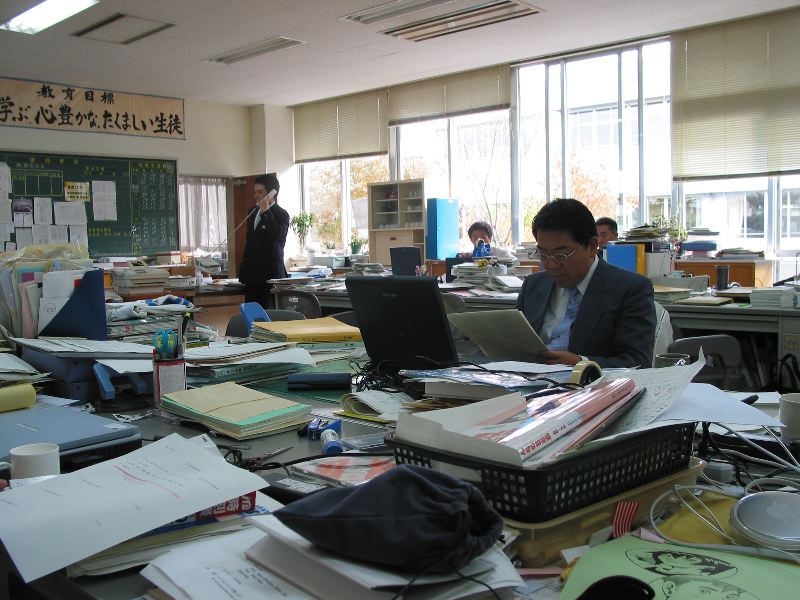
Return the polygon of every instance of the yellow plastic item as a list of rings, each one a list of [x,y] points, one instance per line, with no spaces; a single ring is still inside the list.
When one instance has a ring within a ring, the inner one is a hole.
[[[32,385],[28,383],[24,383],[0,387],[0,412],[16,410],[30,407],[34,405],[36,401],[36,392]]]

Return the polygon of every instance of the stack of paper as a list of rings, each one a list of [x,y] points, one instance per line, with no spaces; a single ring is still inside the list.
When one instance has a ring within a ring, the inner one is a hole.
[[[161,400],[161,408],[181,417],[196,421],[216,431],[238,440],[247,439],[280,432],[298,427],[309,421],[310,406],[249,389],[234,383],[224,383],[194,389],[174,392],[164,395]]]
[[[258,340],[276,342],[328,342],[362,340],[361,333],[358,328],[344,323],[332,317],[322,317],[324,318],[269,322],[255,322],[251,337]]]
[[[485,287],[489,289],[507,292],[519,292],[523,284],[523,280],[516,276],[512,275],[490,275]]]
[[[461,263],[452,267],[451,272],[453,276],[458,283],[467,283],[474,287],[485,287],[490,277],[487,268],[473,263]]]
[[[654,292],[654,300],[658,302],[668,304],[687,298],[691,295],[691,289],[680,287],[672,287],[664,285],[659,285],[657,284],[653,286]]]
[[[378,390],[366,390],[358,392],[345,393],[340,400],[343,410],[336,413],[345,416],[354,418],[386,423],[396,423],[399,412],[408,412],[404,405],[414,403],[413,398],[406,393],[395,393]]]
[[[785,286],[768,288],[753,288],[750,294],[750,302],[752,308],[763,308],[767,309],[774,308],[795,308],[797,301],[797,293],[793,287]]]

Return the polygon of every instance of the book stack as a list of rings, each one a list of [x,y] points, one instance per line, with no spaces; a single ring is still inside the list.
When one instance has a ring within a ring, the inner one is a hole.
[[[769,288],[753,288],[750,293],[750,303],[752,308],[775,309],[773,308],[784,309],[795,308],[797,301],[797,293],[793,287],[787,286],[780,286]]]
[[[242,440],[276,433],[300,427],[310,420],[310,406],[254,390],[232,383],[222,383],[193,389],[168,393],[161,398],[161,408],[180,417],[198,422],[213,430],[237,440]]]
[[[717,254],[717,258],[737,260],[763,260],[765,256],[764,251],[756,251],[744,248],[738,247],[736,248],[727,248],[720,250]]]
[[[344,323],[332,317],[321,317],[323,318],[268,322],[255,322],[251,336],[254,340],[273,342],[331,342],[358,341],[362,340],[361,333],[358,328]]]
[[[662,285],[654,285],[654,300],[661,303],[670,304],[683,299],[691,297],[691,290],[687,288],[673,287]]]

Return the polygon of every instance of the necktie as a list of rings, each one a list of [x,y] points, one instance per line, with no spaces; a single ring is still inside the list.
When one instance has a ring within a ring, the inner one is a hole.
[[[548,349],[552,351],[560,351],[567,350],[569,343],[571,326],[574,321],[577,314],[581,298],[581,294],[577,288],[572,288],[569,293],[569,297],[566,311],[564,316],[560,322],[554,327],[551,333],[550,340],[547,345]]]

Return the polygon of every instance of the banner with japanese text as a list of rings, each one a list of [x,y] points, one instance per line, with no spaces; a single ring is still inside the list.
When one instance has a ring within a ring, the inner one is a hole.
[[[99,132],[176,139],[185,139],[184,103],[182,99],[143,95],[35,81],[0,78],[0,126],[12,126],[71,131]]]

